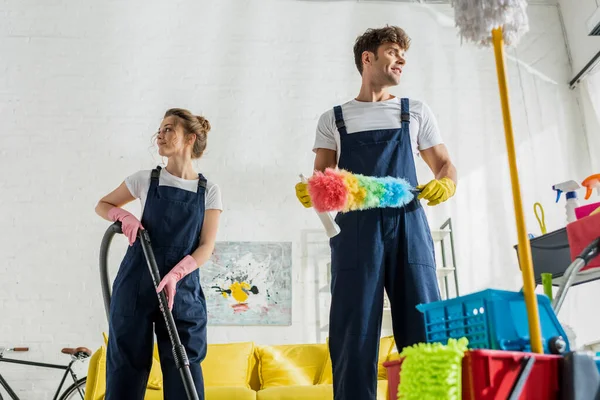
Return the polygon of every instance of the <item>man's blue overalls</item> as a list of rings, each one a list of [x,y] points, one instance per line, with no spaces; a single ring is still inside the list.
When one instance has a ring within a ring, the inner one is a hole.
[[[425,341],[423,315],[414,307],[418,304],[440,300],[435,267],[433,242],[426,216],[417,197],[404,208],[375,209],[337,214],[336,219],[342,232],[331,239],[332,262],[331,267],[331,294],[329,344],[333,370],[334,399],[339,400],[376,400],[378,351],[382,319],[384,286],[390,301],[396,349]],[[409,129],[409,99],[401,99],[401,128],[347,133],[340,105],[334,108],[336,123],[340,135],[341,151],[338,167],[354,173],[379,177],[390,176],[404,178],[416,187],[417,179]]]
[[[153,345],[153,323],[155,328],[163,378],[164,399],[169,400],[179,400],[187,398],[180,374],[176,367],[166,326],[158,305],[158,299],[141,246],[140,240],[136,240],[133,246],[129,247],[114,282],[110,309],[109,338],[107,353],[107,377],[106,400],[143,400],[152,361]],[[158,267],[162,278],[183,258],[194,251],[198,245],[204,217],[206,179],[200,174],[197,193],[173,187],[159,186],[160,166],[152,172],[150,186],[141,222],[150,236]],[[199,270],[197,269],[178,282],[172,311],[178,333],[187,353],[190,363],[190,368],[200,400],[204,399],[204,385],[200,363],[206,356],[206,331],[207,319],[205,298],[199,281]]]

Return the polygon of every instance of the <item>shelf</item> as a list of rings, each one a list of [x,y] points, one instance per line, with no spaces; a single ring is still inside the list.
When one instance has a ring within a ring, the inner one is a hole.
[[[581,283],[600,279],[600,268],[594,268],[583,271],[580,271],[575,277],[572,284],[574,286]],[[553,279],[552,280],[553,285],[558,286],[564,283],[565,277],[564,275]]]
[[[444,239],[450,234],[450,230],[446,229],[442,229],[444,230],[432,230],[431,233],[432,237],[434,242],[442,241]]]
[[[436,268],[436,273],[438,277],[445,277],[451,274],[455,271],[455,268],[453,267],[439,267],[441,268]]]

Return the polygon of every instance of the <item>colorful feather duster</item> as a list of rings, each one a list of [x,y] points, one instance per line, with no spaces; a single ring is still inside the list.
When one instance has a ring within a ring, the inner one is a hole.
[[[352,173],[342,169],[333,169],[329,168],[322,172],[317,171],[308,181],[308,190],[314,209],[319,212],[327,212],[332,211],[343,212],[390,207],[395,208],[402,207],[413,200],[415,189],[405,179],[393,177],[371,177]]]

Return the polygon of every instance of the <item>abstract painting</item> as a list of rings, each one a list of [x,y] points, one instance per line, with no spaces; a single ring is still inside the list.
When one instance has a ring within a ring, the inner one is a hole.
[[[291,267],[291,242],[217,242],[211,259],[200,268],[201,284],[206,298],[208,325],[291,325],[292,290]]]

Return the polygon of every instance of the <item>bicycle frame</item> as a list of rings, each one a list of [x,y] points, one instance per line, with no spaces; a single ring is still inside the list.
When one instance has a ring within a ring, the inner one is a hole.
[[[0,363],[4,362],[9,363],[44,368],[65,370],[65,371],[57,390],[52,400],[57,400],[61,392],[62,388],[69,373],[70,373],[74,382],[77,382],[77,378],[71,366],[78,360],[73,360],[67,365],[61,365],[29,361],[6,358],[0,354]],[[12,400],[21,400],[13,390],[1,374],[0,375],[0,384],[6,391]],[[83,399],[83,393],[80,393]]]

